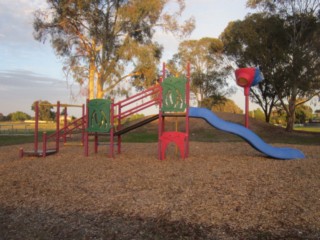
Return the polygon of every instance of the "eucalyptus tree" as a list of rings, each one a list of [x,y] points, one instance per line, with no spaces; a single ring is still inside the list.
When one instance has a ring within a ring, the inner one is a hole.
[[[297,0],[247,0],[247,6],[259,9],[270,16],[277,16],[283,20],[283,29],[287,36],[288,42],[287,62],[283,66],[282,70],[279,74],[281,81],[277,82],[277,85],[273,85],[275,91],[276,91],[281,104],[287,115],[287,130],[292,132],[295,119],[295,111],[296,107],[308,101],[314,96],[319,94],[320,90],[320,4],[320,0],[309,0],[305,1]]]
[[[197,97],[198,104],[211,108],[214,104],[218,104],[225,101],[227,96],[232,92],[227,83],[227,77],[230,73],[231,67],[225,62],[225,58],[223,52],[223,44],[219,39],[206,37],[198,40],[190,40],[184,41],[179,44],[178,51],[169,63],[168,68],[174,73],[183,71],[188,62],[190,62],[191,68],[191,90]]]
[[[179,18],[185,7],[184,0],[72,0],[47,0],[48,9],[35,12],[34,29],[35,40],[44,41],[49,38],[56,54],[64,59],[64,69],[71,73],[74,79],[81,84],[88,84],[90,98],[102,98],[106,93],[111,94],[121,90],[118,84],[128,77],[139,75],[143,81],[144,86],[150,84],[150,80],[154,78],[157,72],[156,67],[161,56],[162,47],[154,41],[153,36],[156,30],[170,31],[180,36],[188,35],[194,29],[194,18],[187,19],[183,24],[179,24]],[[166,6],[172,2],[177,3],[178,10],[168,12]]]

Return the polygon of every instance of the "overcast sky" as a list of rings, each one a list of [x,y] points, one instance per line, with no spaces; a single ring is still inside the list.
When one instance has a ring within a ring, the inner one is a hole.
[[[62,70],[61,60],[55,56],[52,49],[48,43],[44,44],[34,40],[32,35],[33,29],[32,25],[33,19],[33,12],[39,8],[45,8],[45,0],[0,0],[0,113],[6,115],[12,112],[18,111],[22,111],[32,115],[31,106],[35,100],[47,100],[54,103],[59,99],[62,103],[83,104],[85,99],[79,96],[75,99],[71,96],[78,95],[79,89],[76,85],[67,82]],[[246,0],[185,0],[186,4],[186,8],[183,14],[184,19],[194,15],[196,22],[196,28],[189,39],[199,39],[203,37],[218,37],[223,31],[229,22],[234,20],[243,19],[250,10],[245,7]],[[172,36],[161,33],[156,33],[156,40],[164,46],[163,61],[168,60],[176,51],[179,42]],[[237,104],[243,108],[244,104],[243,92],[239,88],[238,94],[232,98],[237,100]]]

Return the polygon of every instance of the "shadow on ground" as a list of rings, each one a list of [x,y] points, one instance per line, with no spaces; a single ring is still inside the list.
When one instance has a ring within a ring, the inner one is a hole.
[[[49,210],[19,208],[19,209],[6,208],[0,207],[0,233],[1,239],[320,239],[320,233],[310,229],[300,229],[296,225],[276,232],[263,231],[256,229],[232,229],[229,225],[215,226],[206,226],[199,224],[193,224],[182,221],[170,221],[166,220],[165,216],[157,218],[144,218],[137,216],[130,216],[113,212],[102,212],[98,214],[83,213],[82,211],[69,213],[58,214]]]

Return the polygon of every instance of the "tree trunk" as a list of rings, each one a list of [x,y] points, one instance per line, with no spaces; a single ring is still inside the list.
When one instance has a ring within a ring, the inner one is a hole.
[[[286,118],[287,122],[286,131],[291,132],[293,131],[295,119],[295,106],[296,100],[294,96],[292,96],[289,101],[288,111],[287,116],[287,120]]]
[[[266,123],[270,123],[270,120],[271,112],[267,113],[265,113],[265,119]]]
[[[101,76],[103,76],[99,73],[98,72],[97,87],[97,98],[103,98],[104,94],[103,89],[103,80]]]
[[[95,65],[94,58],[92,58],[90,59],[89,70],[89,85],[88,83],[89,89],[88,88],[89,94],[89,99],[93,99],[95,98],[94,93],[94,83],[95,69]]]

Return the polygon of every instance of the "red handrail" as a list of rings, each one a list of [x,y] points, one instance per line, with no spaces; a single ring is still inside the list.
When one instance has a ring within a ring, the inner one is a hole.
[[[130,109],[122,113],[122,116],[121,114],[120,119],[123,119],[133,114],[143,110],[149,107],[153,106],[159,102],[156,100],[151,100],[149,101],[144,103],[136,107],[137,108]]]
[[[49,139],[55,137],[58,133],[59,131],[59,134],[63,132],[64,130],[68,130],[69,131],[65,131],[64,134],[68,134],[69,133],[73,131],[71,130],[73,130],[80,127],[81,126],[82,128],[83,122],[85,117],[80,117],[82,118],[79,118],[75,120],[65,127],[60,129],[60,130],[55,132],[48,136],[47,135],[47,139]],[[69,127],[73,125],[73,126],[75,127],[71,128]]]
[[[133,114],[155,105],[160,104],[161,86],[162,85],[158,84],[134,95],[128,98],[113,104],[112,112],[111,121],[117,120],[118,125],[117,126],[117,131],[121,130],[121,120]],[[118,135],[117,139],[118,147],[118,153],[122,152],[121,151],[121,135]],[[142,104],[141,103],[137,106],[132,104],[136,103],[139,101],[143,100],[146,99]],[[115,107],[118,107],[118,114],[114,114],[114,111]],[[112,139],[111,140],[113,144],[113,132],[110,134],[112,135]],[[122,108],[126,108],[125,112]],[[147,99],[147,98],[151,97],[151,99]],[[113,152],[113,149],[110,150]]]
[[[127,101],[131,100],[137,97],[138,96],[145,94],[147,92],[160,89],[160,85],[156,85],[154,86],[149,88],[132,96],[126,99],[120,101],[114,104],[114,106],[122,105],[120,106],[124,107],[123,104],[124,103]],[[139,100],[135,100],[134,102],[137,101]],[[140,100],[142,99],[138,99]],[[128,105],[127,103],[126,105]]]
[[[133,104],[148,97],[153,96],[160,93],[161,87],[160,85],[156,85],[154,86],[149,88],[130,97],[126,99],[120,101],[114,104],[114,108],[116,105],[118,108],[118,113],[113,116],[114,119],[118,118],[118,125],[120,120],[133,114],[143,110],[147,108],[157,104],[160,100],[158,96],[141,104],[137,106],[133,106],[130,108],[124,111],[122,111],[123,108],[128,107]]]

